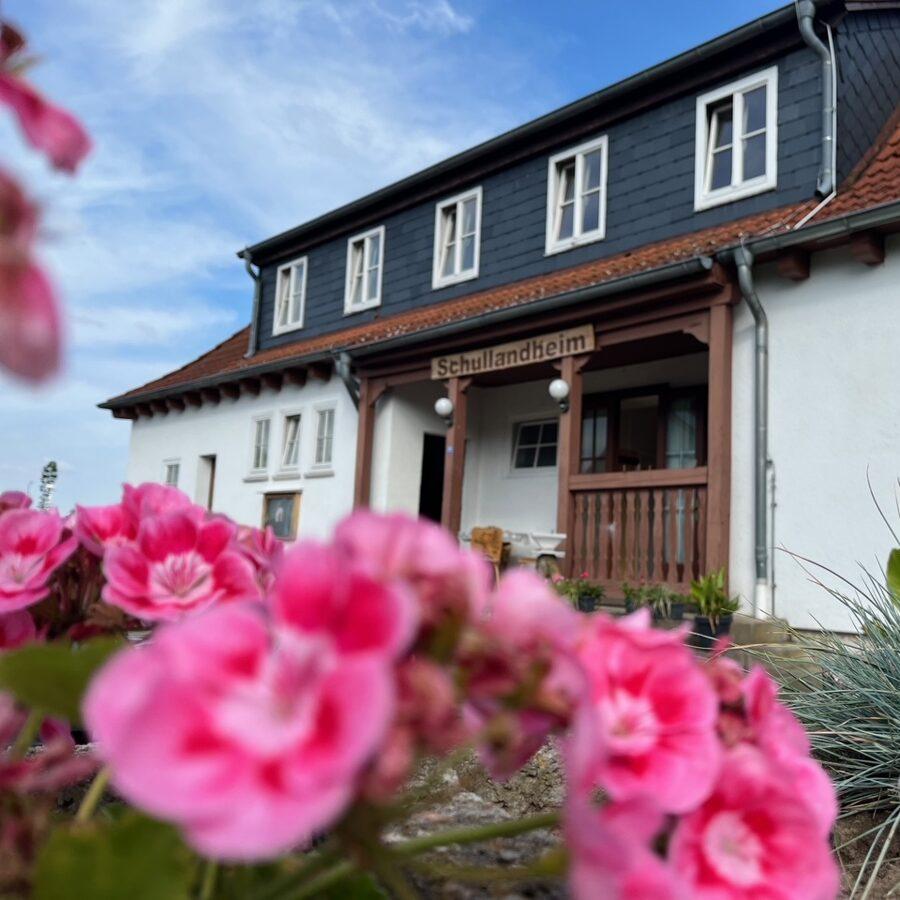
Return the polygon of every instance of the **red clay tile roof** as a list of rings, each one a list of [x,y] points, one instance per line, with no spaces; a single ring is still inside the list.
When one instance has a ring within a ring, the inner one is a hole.
[[[191,385],[198,381],[232,378],[245,369],[295,360],[301,364],[304,358],[339,350],[350,350],[477,316],[492,311],[525,305],[535,300],[602,283],[701,255],[708,255],[737,243],[741,237],[753,238],[787,231],[816,206],[816,199],[784,207],[656,243],[571,268],[484,291],[256,353],[247,359],[249,325],[184,367],[110,400],[104,405],[119,406],[140,397]],[[900,110],[885,129],[875,152],[853,173],[837,196],[811,220],[815,224],[900,199]]]

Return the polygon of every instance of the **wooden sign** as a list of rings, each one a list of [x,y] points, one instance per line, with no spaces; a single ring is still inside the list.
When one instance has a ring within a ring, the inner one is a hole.
[[[595,347],[595,334],[593,326],[586,325],[575,328],[473,351],[432,358],[431,379],[443,379],[460,376],[467,376],[545,361],[592,351]]]

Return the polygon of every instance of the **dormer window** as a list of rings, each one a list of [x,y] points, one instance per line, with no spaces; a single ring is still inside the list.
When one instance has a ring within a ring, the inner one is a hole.
[[[559,252],[587,243],[603,239],[605,231],[607,166],[607,136],[602,136],[594,140],[554,155],[549,161],[546,244],[546,254]]]
[[[777,67],[773,67],[697,97],[696,119],[695,209],[700,210],[746,197],[775,188],[777,181]]]
[[[303,327],[307,274],[307,258],[303,257],[280,266],[276,272],[275,309],[273,325],[273,334],[279,334]]]
[[[385,230],[384,225],[349,239],[348,244],[348,252],[345,297],[345,314],[350,314],[381,305],[384,243]]]
[[[433,272],[433,288],[435,289],[478,277],[479,268],[482,189],[479,187],[439,203],[436,208]]]

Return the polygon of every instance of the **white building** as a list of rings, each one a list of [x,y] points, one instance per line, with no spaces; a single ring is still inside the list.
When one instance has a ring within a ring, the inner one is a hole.
[[[892,541],[869,495],[866,477],[889,508],[900,465],[900,400],[897,395],[900,270],[900,72],[890,48],[900,45],[900,4],[824,0],[791,6],[315,220],[241,251],[255,284],[251,325],[184,368],[102,404],[132,423],[129,481],[165,480],[240,522],[273,524],[280,536],[323,535],[356,504],[427,515],[464,537],[473,526],[496,525],[510,533],[514,554],[525,560],[558,541],[568,570],[586,571],[615,597],[623,581],[659,581],[681,591],[699,574],[724,566],[748,610],[784,616],[797,626],[845,628],[847,620],[781,547],[845,572],[884,559]]]

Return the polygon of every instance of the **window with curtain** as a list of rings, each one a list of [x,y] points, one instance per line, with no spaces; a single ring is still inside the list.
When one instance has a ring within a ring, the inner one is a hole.
[[[581,244],[603,239],[605,232],[605,202],[607,161],[607,137],[603,136],[579,146],[555,155],[549,160],[547,218],[546,253],[555,253]]]
[[[253,432],[252,462],[251,467],[254,472],[265,472],[268,466],[268,454],[270,427],[271,421],[269,418],[260,418],[255,420]]]
[[[479,266],[479,253],[482,191],[479,187],[439,203],[436,208],[434,264],[433,271],[433,287],[438,288],[477,277]]]
[[[305,257],[278,267],[276,279],[276,299],[273,329],[274,335],[303,327],[306,286],[307,261]]]
[[[284,421],[283,441],[281,467],[289,470],[298,468],[299,464],[301,415],[299,413],[286,415]]]
[[[335,413],[333,408],[319,410],[317,416],[315,465],[326,467],[332,465]]]
[[[385,227],[381,226],[370,231],[350,239],[348,246],[347,277],[345,296],[345,313],[352,313],[380,305],[382,284],[384,243]]]

